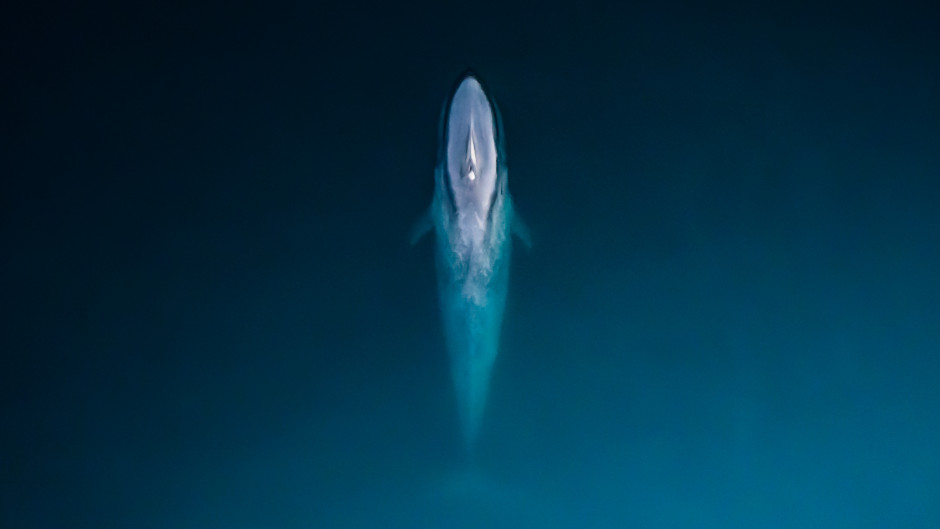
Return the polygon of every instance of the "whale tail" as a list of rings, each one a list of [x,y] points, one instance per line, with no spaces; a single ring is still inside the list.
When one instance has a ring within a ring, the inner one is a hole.
[[[473,379],[468,382],[470,387],[460,393],[464,402],[458,402],[460,418],[464,447],[468,454],[473,452],[480,432],[486,404],[489,381],[487,377],[483,379]]]

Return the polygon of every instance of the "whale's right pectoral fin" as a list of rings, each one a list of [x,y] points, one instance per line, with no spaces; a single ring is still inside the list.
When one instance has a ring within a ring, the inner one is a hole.
[[[413,246],[423,238],[427,233],[431,231],[433,224],[431,220],[430,211],[426,211],[417,219],[412,228],[410,238],[410,244]]]
[[[532,243],[531,234],[528,226],[517,213],[513,216],[511,228],[512,232],[523,244],[528,249],[532,249]]]

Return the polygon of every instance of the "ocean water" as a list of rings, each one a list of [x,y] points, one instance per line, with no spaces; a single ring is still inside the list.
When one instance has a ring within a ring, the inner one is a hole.
[[[329,5],[297,2],[275,8],[210,2],[188,7],[142,7],[126,3],[23,7],[4,19],[3,153],[0,174],[0,287],[5,311],[0,372],[0,527],[268,528],[463,527],[617,528],[940,527],[940,68],[940,41],[930,9],[898,4],[665,4],[645,6],[498,5]],[[503,112],[511,191],[532,232],[533,249],[514,251],[506,321],[479,445],[472,456],[463,453],[438,314],[431,242],[408,246],[409,229],[430,201],[440,108],[457,76],[469,66],[478,72]]]

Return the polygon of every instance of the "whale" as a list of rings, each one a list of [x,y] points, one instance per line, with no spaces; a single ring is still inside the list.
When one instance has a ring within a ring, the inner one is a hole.
[[[513,233],[527,247],[532,246],[529,230],[515,211],[509,190],[502,119],[496,105],[474,72],[465,72],[458,80],[446,101],[441,115],[437,161],[434,173],[434,191],[430,206],[416,224],[411,239],[413,245],[427,233],[433,233],[439,306],[463,442],[468,449],[473,447],[479,434],[486,404],[492,372],[498,352],[509,284],[509,272]]]

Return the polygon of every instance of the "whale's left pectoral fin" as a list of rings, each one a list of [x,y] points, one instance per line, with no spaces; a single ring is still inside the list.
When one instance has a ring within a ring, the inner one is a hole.
[[[428,232],[430,232],[433,226],[430,215],[430,211],[425,211],[417,220],[413,225],[410,236],[410,244],[413,246],[419,242]]]
[[[523,220],[516,212],[513,216],[511,228],[512,232],[523,244],[527,249],[531,249],[532,243],[531,234],[527,224]]]

